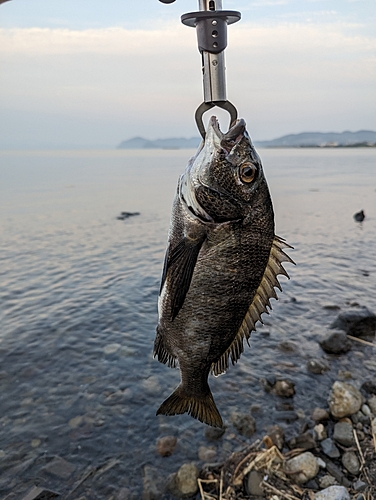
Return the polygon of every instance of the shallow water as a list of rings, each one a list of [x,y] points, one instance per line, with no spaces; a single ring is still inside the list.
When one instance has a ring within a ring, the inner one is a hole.
[[[198,461],[198,446],[209,445],[204,436],[205,426],[187,416],[155,417],[155,410],[179,381],[178,372],[158,363],[151,355],[157,318],[157,297],[175,183],[193,151],[122,151],[0,152],[0,496],[15,492],[21,494],[37,483],[55,489],[69,498],[109,499],[125,487],[135,499],[141,497],[143,465],[152,464],[163,478],[187,461]],[[375,349],[358,344],[344,358],[325,355],[317,343],[339,311],[325,306],[337,306],[346,311],[356,302],[376,312],[376,149],[308,149],[286,150],[260,150],[274,203],[277,233],[296,248],[289,252],[298,266],[286,265],[292,280],[281,279],[284,290],[264,324],[253,336],[240,361],[223,376],[210,381],[216,404],[229,427],[223,439],[215,444],[218,462],[246,441],[231,428],[231,411],[252,412],[257,422],[256,438],[262,436],[267,426],[279,421],[282,400],[264,391],[259,380],[275,375],[291,378],[296,384],[296,394],[292,402],[301,417],[293,424],[298,430],[314,406],[326,406],[326,392],[341,370],[351,371],[357,385],[367,376],[376,375]],[[74,473],[65,479],[48,473],[42,468],[57,454],[75,466]],[[172,457],[158,457],[155,446],[158,435],[175,434],[180,441]],[[332,369],[322,375],[310,375],[305,365],[312,357],[327,359]],[[93,474],[71,493],[84,474],[114,457],[119,462],[102,474]],[[362,224],[354,222],[352,214],[364,208],[367,217]],[[122,222],[116,217],[122,210],[141,213]],[[285,341],[294,342],[287,353]]]

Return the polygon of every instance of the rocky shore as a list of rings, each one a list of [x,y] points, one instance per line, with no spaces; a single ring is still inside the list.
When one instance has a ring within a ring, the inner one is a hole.
[[[287,439],[288,422],[295,422],[300,416],[294,409],[293,400],[296,386],[292,380],[271,377],[260,381],[265,391],[278,397],[287,427],[276,425],[270,427],[262,439],[251,441],[257,426],[257,420],[251,414],[235,412],[231,413],[231,426],[240,436],[248,438],[249,444],[231,454],[223,461],[217,462],[216,447],[209,445],[227,439],[237,439],[237,434],[228,435],[230,430],[207,428],[205,434],[208,444],[197,449],[198,459],[206,463],[198,467],[196,462],[185,463],[167,478],[162,479],[156,469],[149,465],[144,467],[143,489],[143,500],[150,500],[199,498],[203,500],[261,499],[280,500],[367,500],[376,499],[376,377],[363,380],[351,380],[351,373],[342,373],[342,379],[334,382],[327,396],[327,406],[307,409],[310,417],[304,420],[299,432]],[[356,343],[375,348],[376,316],[365,308],[355,308],[338,316],[331,326],[331,331],[319,341],[324,352],[343,357]],[[179,444],[179,436],[166,435],[157,439],[156,446],[157,453],[164,457],[174,455]],[[320,359],[308,360],[307,368],[312,374],[319,375],[330,368]]]

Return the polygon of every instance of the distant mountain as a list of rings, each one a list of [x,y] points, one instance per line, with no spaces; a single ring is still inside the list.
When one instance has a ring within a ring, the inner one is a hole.
[[[376,146],[376,132],[372,131],[362,130],[355,132],[345,131],[341,133],[329,132],[330,133],[312,132],[307,132],[296,134],[291,134],[267,141],[254,141],[255,146],[268,148],[279,147],[344,147],[367,146]],[[193,137],[189,139],[183,138],[172,138],[151,140],[140,137],[136,137],[123,141],[116,147],[119,149],[195,149],[199,146],[201,139],[198,137]]]
[[[267,141],[255,141],[255,144],[260,147],[335,147],[358,146],[376,146],[376,132],[372,131],[362,130],[361,131],[355,132],[345,131],[341,133],[329,132],[330,133],[308,132],[296,134],[289,134],[273,140]]]
[[[135,137],[133,138],[122,142],[116,147],[119,149],[196,149],[200,143],[201,139],[198,137],[194,137],[189,139],[183,138],[176,138],[158,139],[153,141],[139,137]]]

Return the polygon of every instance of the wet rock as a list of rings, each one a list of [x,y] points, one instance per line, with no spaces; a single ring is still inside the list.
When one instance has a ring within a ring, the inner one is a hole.
[[[347,490],[344,486],[331,486],[319,492],[315,493],[315,500],[350,500],[350,496]]]
[[[320,345],[325,352],[332,354],[340,354],[348,352],[352,348],[352,344],[350,340],[343,331],[335,331],[328,334],[321,340],[319,342]]]
[[[22,498],[22,500],[49,500],[56,499],[60,497],[60,494],[46,489],[41,487],[34,486],[29,492],[27,495]]]
[[[335,478],[329,474],[324,476],[319,480],[319,484],[322,489],[324,489],[334,485],[338,484]]]
[[[299,484],[304,484],[309,480],[315,478],[319,470],[319,466],[316,458],[313,454],[309,452],[304,453],[286,461],[286,471],[291,474],[294,480]]]
[[[278,425],[274,425],[268,429],[268,435],[274,445],[280,450],[282,450],[284,445],[284,440],[285,438],[283,429],[279,426]]]
[[[351,482],[347,479],[343,472],[329,459],[325,459],[326,464],[328,473],[334,477],[338,482],[340,484],[346,487],[347,488],[351,486]]]
[[[248,495],[251,495],[260,497],[264,497],[264,492],[262,488],[261,489],[260,484],[263,480],[263,474],[259,472],[254,470],[249,473],[246,479],[246,483],[245,484]]]
[[[275,413],[275,418],[277,421],[281,421],[292,422],[298,420],[299,418],[298,414],[294,411],[280,411]]]
[[[199,459],[205,462],[212,462],[216,457],[217,453],[215,449],[203,446],[200,446],[198,451],[198,455]]]
[[[359,474],[361,465],[359,461],[355,452],[351,451],[348,451],[343,454],[342,459],[342,463],[345,468],[352,474],[356,476],[357,475]]]
[[[329,365],[323,360],[321,359],[312,359],[308,361],[306,366],[308,371],[311,373],[316,374],[322,374],[330,369]]]
[[[370,409],[370,410],[375,417],[376,415],[376,396],[372,396],[367,402]]]
[[[312,449],[316,447],[316,442],[312,435],[308,432],[299,435],[295,437],[294,437],[287,441],[287,444],[290,449],[300,448],[306,450]]]
[[[220,428],[213,427],[209,426],[207,426],[205,430],[205,436],[208,441],[215,441],[220,439],[224,434],[226,430],[226,427]]]
[[[231,413],[231,420],[234,426],[240,434],[246,437],[251,437],[254,433],[256,429],[256,422],[254,418],[250,415],[236,412]]]
[[[327,411],[324,409],[317,407],[312,411],[311,418],[314,422],[319,422],[324,421],[329,419],[329,415]]]
[[[322,441],[327,438],[327,432],[323,424],[319,424],[314,427],[314,430],[317,437],[318,441]]]
[[[155,468],[151,466],[145,465],[143,472],[144,472],[143,479],[143,500],[160,500],[163,495],[165,490],[164,483],[161,477],[160,471]]]
[[[74,429],[79,427],[83,422],[84,420],[83,416],[77,416],[69,420],[69,426]]]
[[[131,217],[140,215],[140,212],[130,212],[124,211],[116,218],[119,220],[125,220]]]
[[[197,479],[199,476],[199,471],[195,464],[191,463],[187,463],[182,465],[176,474],[171,476],[168,482],[168,488],[172,494],[178,498],[184,499],[193,497],[198,491],[198,486]]]
[[[142,385],[146,393],[150,395],[155,395],[160,393],[162,389],[159,380],[160,379],[156,376],[151,376],[146,379],[142,381]]]
[[[325,454],[326,455],[331,458],[337,458],[341,455],[337,447],[331,438],[327,438],[320,443],[322,449]]]
[[[62,479],[67,479],[71,476],[75,469],[75,465],[70,463],[64,459],[58,456],[56,456],[52,461],[45,466],[42,470],[50,474],[58,477]]]
[[[372,394],[376,395],[376,379],[371,379],[373,380],[368,380],[363,383],[361,387],[361,390],[368,394]]]
[[[114,354],[115,353],[120,349],[121,345],[117,343],[113,343],[106,345],[103,349],[104,353],[108,355]]]
[[[334,427],[333,439],[344,446],[349,447],[355,445],[355,441],[353,433],[353,427],[351,423],[345,422],[337,422]]]
[[[272,392],[278,396],[283,397],[292,397],[295,393],[295,383],[288,379],[284,379],[286,380],[277,380],[272,390]]]
[[[318,457],[316,457],[318,462],[319,467],[323,469],[326,469],[326,463],[322,458]]]
[[[131,500],[132,496],[132,495],[131,491],[127,488],[123,487],[117,493],[115,499],[118,500]]]
[[[353,377],[352,373],[350,371],[346,370],[339,370],[338,373],[338,379],[342,381],[345,380],[351,380]]]
[[[358,480],[354,482],[353,487],[354,490],[358,492],[364,492],[368,485],[364,482],[358,479]]]
[[[157,441],[157,451],[162,457],[166,457],[171,456],[176,446],[177,442],[177,438],[174,436],[166,436],[159,438]]]
[[[352,310],[339,314],[335,321],[332,323],[331,328],[337,328],[346,332],[346,333],[355,337],[364,338],[371,338],[375,337],[376,331],[376,315],[368,310],[365,306],[354,310]]]
[[[370,418],[372,415],[372,413],[368,405],[367,404],[363,404],[361,408],[361,412],[366,416]]]
[[[331,414],[336,418],[342,418],[346,416],[349,416],[359,411],[362,405],[362,395],[356,388],[349,384],[338,381],[337,380],[333,385],[329,397],[329,406]]]

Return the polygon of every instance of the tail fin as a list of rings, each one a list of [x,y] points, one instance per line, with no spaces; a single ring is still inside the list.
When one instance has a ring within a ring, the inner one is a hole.
[[[159,408],[156,414],[173,415],[187,413],[193,417],[206,424],[215,427],[223,428],[223,422],[210,391],[203,396],[187,395],[180,384],[175,391],[165,400]]]

